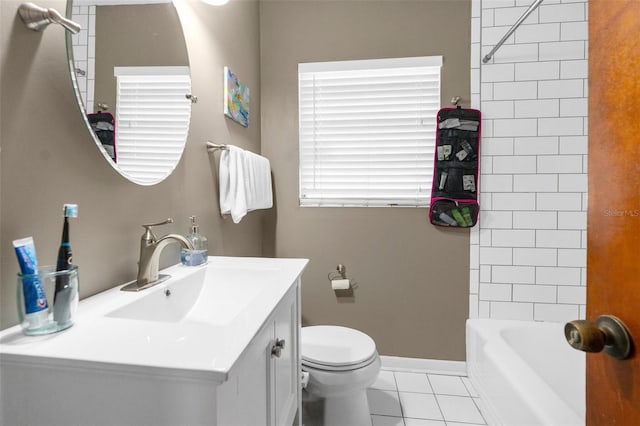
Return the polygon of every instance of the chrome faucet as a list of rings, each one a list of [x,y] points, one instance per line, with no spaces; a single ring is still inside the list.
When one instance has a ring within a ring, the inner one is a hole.
[[[158,239],[152,231],[150,227],[173,223],[173,219],[169,218],[161,223],[141,225],[146,229],[141,238],[137,280],[121,288],[124,291],[139,291],[151,287],[164,281],[170,276],[159,274],[159,258],[162,251],[169,243],[180,243],[182,247],[190,250],[194,249],[190,241],[183,236],[178,234],[168,234]]]

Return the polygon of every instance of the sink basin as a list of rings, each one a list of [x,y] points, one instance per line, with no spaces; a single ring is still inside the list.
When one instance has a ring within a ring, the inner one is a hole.
[[[139,299],[111,312],[105,316],[109,317],[127,319],[166,322],[176,322],[181,321],[194,306],[203,287],[206,270],[202,269],[191,275],[161,287],[147,289],[150,291]]]
[[[134,320],[174,323],[188,321],[217,325],[229,324],[266,289],[276,276],[278,269],[272,268],[262,268],[258,271],[236,268],[209,268],[203,267],[186,276],[170,280],[146,290],[147,294],[142,293],[140,298],[106,314],[107,317]]]

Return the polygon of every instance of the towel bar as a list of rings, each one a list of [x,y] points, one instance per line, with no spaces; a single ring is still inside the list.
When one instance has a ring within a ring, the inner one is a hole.
[[[217,150],[225,150],[227,149],[227,145],[225,144],[214,143],[210,141],[206,141],[206,143],[207,151],[211,152]]]

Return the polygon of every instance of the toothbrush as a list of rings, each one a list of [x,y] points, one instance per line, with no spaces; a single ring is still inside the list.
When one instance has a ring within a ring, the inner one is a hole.
[[[61,242],[58,255],[56,271],[63,271],[69,269],[72,263],[72,252],[69,240],[69,225],[68,218],[77,218],[78,212],[78,208],[77,204],[64,204],[63,210],[64,214],[64,221]],[[64,275],[56,276],[56,283],[54,297],[54,320],[61,324],[65,323],[69,320],[70,313],[68,308],[69,298],[69,277]]]

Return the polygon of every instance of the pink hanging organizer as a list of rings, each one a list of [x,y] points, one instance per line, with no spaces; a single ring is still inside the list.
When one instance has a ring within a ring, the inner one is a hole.
[[[434,170],[429,217],[431,223],[438,226],[467,228],[472,227],[477,223],[479,210],[478,197],[478,186],[480,151],[481,115],[480,110],[457,107],[440,109],[437,116],[437,125],[436,148],[434,163]]]

